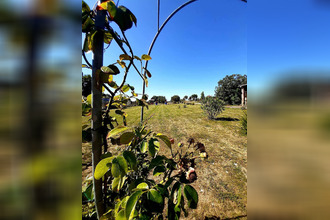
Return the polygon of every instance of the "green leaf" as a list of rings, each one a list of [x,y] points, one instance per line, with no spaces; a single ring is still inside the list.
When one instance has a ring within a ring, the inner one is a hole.
[[[92,200],[93,198],[93,192],[92,194],[93,190],[93,184],[90,184],[83,193],[83,194],[88,200]]]
[[[149,166],[149,170],[150,170],[157,166],[165,164],[164,163],[164,156],[161,156],[157,155],[156,157],[152,159]]]
[[[124,151],[123,154],[124,157],[130,166],[133,170],[137,170],[137,162],[136,157],[134,153],[130,151]]]
[[[116,15],[117,8],[114,2],[113,1],[109,1],[107,7],[107,9],[109,13],[111,19],[113,20]]]
[[[122,132],[127,130],[128,128],[129,130],[129,127],[121,126],[117,126],[117,127],[113,129],[108,133],[107,138],[107,139],[111,137],[113,137],[118,134]]]
[[[136,27],[137,25],[137,20],[134,14],[132,12],[130,15],[131,20],[135,25]]]
[[[117,9],[116,14],[114,18],[114,20],[120,28],[122,31],[126,31],[126,30],[131,28],[133,24],[133,22],[136,23],[136,19],[134,15],[130,10],[123,6],[119,6]]]
[[[184,194],[188,201],[188,207],[194,209],[198,208],[197,207],[198,201],[198,194],[195,189],[191,186],[189,185],[185,185],[184,190]]]
[[[116,82],[112,81],[113,82],[109,82],[109,86],[115,89],[118,88],[118,84],[117,86]]]
[[[127,113],[121,110],[116,110],[115,113],[122,116],[126,117],[129,115]]]
[[[125,60],[131,60],[132,58],[132,57],[126,54],[121,54],[119,57],[120,61]]]
[[[127,177],[118,176],[120,177],[115,177],[113,180],[111,185],[112,191],[118,192],[123,186],[125,182],[126,178]]]
[[[86,33],[91,31],[93,26],[94,26],[94,21],[88,16],[85,21],[82,25],[82,32],[85,33]]]
[[[143,182],[144,183],[140,183],[136,188],[141,189],[147,189],[145,190],[149,189],[149,187],[147,183]]]
[[[100,68],[102,72],[113,75],[116,75],[120,73],[119,69],[114,65],[110,65],[108,66],[103,66]]]
[[[117,63],[123,68],[126,68],[126,66],[125,62],[118,60],[117,59]]]
[[[176,198],[177,202],[175,206],[175,209],[179,209],[180,211],[179,206],[181,203],[181,201],[182,189],[181,184],[177,192],[177,200]]]
[[[134,58],[140,61],[142,60],[137,56],[134,56]]]
[[[127,92],[131,89],[130,88],[128,85],[124,85],[121,90],[122,90],[122,92],[126,93]]]
[[[156,137],[162,140],[170,150],[172,147],[171,148],[171,143],[168,137],[164,135],[163,135],[160,133],[159,133],[154,137]]]
[[[114,177],[125,176],[128,171],[128,166],[126,161],[124,157],[122,156],[118,156],[112,160],[111,172]]]
[[[158,166],[154,169],[153,174],[154,176],[158,176],[165,172],[166,170],[165,166]]]
[[[148,80],[146,76],[144,76],[144,79],[146,87],[148,87]]]
[[[144,53],[141,57],[142,60],[147,60],[145,61],[150,60],[152,59],[149,55],[145,54]]]
[[[148,77],[151,78],[152,76],[150,72],[146,69],[144,68]]]
[[[123,133],[120,137],[120,144],[129,144],[131,142],[134,137],[135,136],[133,132],[125,132],[127,133]]]
[[[94,176],[94,178],[98,180],[98,179],[102,178],[109,169],[109,166],[111,166],[107,164],[111,164],[114,157],[109,157],[107,158],[106,158],[100,161],[97,165],[95,169]]]
[[[150,189],[152,190],[148,191],[147,198],[152,201],[158,203],[163,203],[163,198],[160,193],[156,190],[154,189]]]
[[[145,153],[148,149],[148,142],[144,141],[141,145],[141,148],[140,149],[142,153]]]
[[[104,43],[109,44],[110,44],[113,38],[110,32],[109,31],[105,31],[104,34]]]
[[[89,12],[90,10],[90,8],[86,2],[82,0],[82,12]]]
[[[128,200],[126,204],[125,211],[125,215],[126,219],[132,219],[134,215],[134,211],[137,203],[140,197],[143,193],[142,191],[137,191],[133,193]]]
[[[152,157],[156,157],[155,156],[159,149],[159,143],[157,139],[151,138],[149,141],[149,147],[148,145],[149,153]]]
[[[125,210],[123,209],[117,214],[116,219],[117,220],[126,220],[125,214]]]

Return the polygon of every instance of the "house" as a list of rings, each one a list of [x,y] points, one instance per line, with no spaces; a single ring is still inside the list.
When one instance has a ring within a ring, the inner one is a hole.
[[[239,86],[241,89],[241,104],[242,106],[246,106],[247,104],[247,84],[243,84]]]

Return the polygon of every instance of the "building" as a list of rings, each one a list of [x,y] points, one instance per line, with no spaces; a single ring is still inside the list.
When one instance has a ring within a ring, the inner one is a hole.
[[[241,104],[242,106],[246,106],[247,104],[247,84],[243,84],[239,86],[241,89]]]

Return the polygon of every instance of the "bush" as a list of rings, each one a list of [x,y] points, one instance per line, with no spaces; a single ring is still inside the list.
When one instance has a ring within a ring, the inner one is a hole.
[[[247,134],[247,111],[245,110],[243,110],[244,115],[241,117],[241,122],[240,120],[241,124],[241,129],[243,133],[243,134]]]
[[[186,108],[187,108],[186,104],[184,104],[183,107]]]
[[[215,119],[217,115],[221,113],[224,109],[224,105],[225,105],[224,101],[218,98],[214,97],[211,97],[209,96],[205,98],[206,99],[202,101],[202,103],[201,107],[207,115],[209,119]]]

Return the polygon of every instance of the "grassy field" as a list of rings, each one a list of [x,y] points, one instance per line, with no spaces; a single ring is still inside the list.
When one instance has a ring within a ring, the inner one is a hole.
[[[174,138],[176,143],[181,141],[185,142],[191,137],[204,144],[209,155],[209,158],[203,162],[198,163],[196,169],[198,180],[192,184],[199,193],[199,201],[198,208],[190,212],[188,219],[204,219],[207,217],[215,217],[213,219],[236,218],[243,219],[247,219],[247,146],[247,136],[242,134],[240,127],[240,119],[244,112],[239,108],[226,108],[225,111],[218,116],[217,120],[208,120],[201,110],[200,105],[188,105],[185,109],[182,105],[151,105],[145,113],[145,118],[149,118],[147,126],[155,132],[164,134],[171,138]],[[138,124],[140,119],[140,107],[133,107],[125,110],[128,114],[127,122],[130,127]],[[83,163],[87,163],[91,161],[91,147],[89,143],[84,143],[82,150]],[[83,178],[87,175],[91,173],[91,167],[83,166]],[[87,118],[83,116],[83,125],[89,123]],[[166,154],[166,148],[161,146],[162,153]],[[114,116],[118,118],[118,122],[121,123],[120,117]],[[110,151],[114,152],[115,148],[111,148]]]

